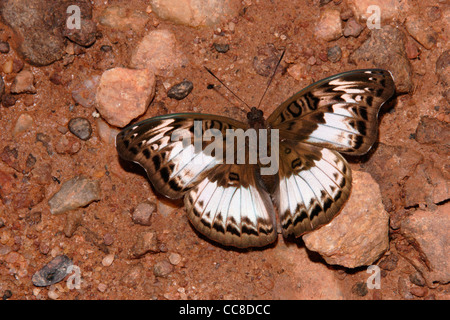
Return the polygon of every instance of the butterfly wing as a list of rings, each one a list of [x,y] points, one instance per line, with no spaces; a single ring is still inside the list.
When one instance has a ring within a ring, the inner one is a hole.
[[[269,126],[280,130],[280,136],[286,138],[304,142],[350,154],[359,155],[366,153],[371,147],[377,138],[377,119],[380,108],[393,94],[396,89],[391,75],[388,71],[379,69],[366,69],[346,72],[321,80],[302,90],[280,105],[268,119]]]
[[[259,167],[255,165],[224,165],[217,168],[215,172],[189,191],[185,198],[185,203],[189,219],[198,231],[210,238],[222,244],[241,248],[265,246],[275,241],[277,234],[275,227],[276,223],[274,208],[269,195],[258,176]]]
[[[280,220],[284,236],[299,236],[329,222],[340,210],[349,196],[351,188],[351,171],[345,159],[336,151],[356,155],[364,154],[370,149],[377,137],[377,117],[382,104],[394,94],[395,87],[392,77],[388,71],[377,69],[366,69],[347,72],[335,75],[317,82],[297,93],[278,107],[268,120],[270,127],[280,130],[280,161],[277,188],[273,197],[279,210]]]
[[[350,194],[351,184],[351,171],[346,161],[338,152],[293,140],[286,140],[280,143],[280,161],[277,188],[274,194],[274,199],[279,211],[279,216],[283,234],[286,237],[292,235],[297,237],[330,222],[334,216],[338,213]]]
[[[245,124],[229,118],[202,114],[188,113],[186,114],[174,114],[151,118],[130,126],[121,131],[116,138],[116,148],[121,158],[140,164],[146,171],[149,178],[156,190],[166,197],[173,199],[179,199],[191,188],[200,182],[222,163],[220,158],[202,153],[209,143],[202,141],[201,150],[195,150],[194,139],[195,128],[193,123],[197,120],[202,122],[201,132],[205,132],[210,129],[217,129],[225,135],[226,130],[245,127]],[[187,141],[188,145],[184,145]]]
[[[267,192],[257,174],[257,166],[244,164],[236,165],[225,164],[217,157],[202,153],[209,145],[207,141],[202,141],[202,152],[196,154],[193,140],[195,135],[194,120],[201,120],[203,134],[209,129],[218,129],[225,137],[227,129],[244,129],[246,124],[224,117],[200,114],[175,114],[148,119],[124,129],[116,138],[116,148],[123,159],[136,162],[146,169],[149,178],[156,190],[165,196],[173,199],[184,197],[187,212],[192,225],[199,231],[211,239],[223,244],[238,247],[247,247],[262,246],[272,243],[276,238],[274,207]],[[174,135],[178,137],[188,137],[189,146],[183,145],[183,139],[171,139]],[[227,145],[224,138],[223,149]]]

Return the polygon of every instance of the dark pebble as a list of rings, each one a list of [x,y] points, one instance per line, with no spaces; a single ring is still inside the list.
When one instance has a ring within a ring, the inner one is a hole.
[[[337,45],[328,49],[327,54],[328,60],[332,62],[337,62],[341,59],[342,55],[342,53],[341,48]]]
[[[32,283],[36,286],[40,287],[49,286],[53,284],[57,283],[61,281],[65,278],[67,274],[67,270],[72,264],[72,260],[65,255],[62,255],[55,258],[46,265],[41,269],[34,274],[32,278]]]
[[[30,153],[27,158],[26,161],[26,167],[28,168],[32,168],[35,164],[37,159]]]
[[[213,45],[216,51],[220,53],[225,53],[229,51],[230,47],[228,44],[224,44],[214,43]]]
[[[31,213],[28,213],[25,217],[25,222],[30,226],[36,225],[36,224],[40,223],[41,219],[41,212],[35,212]]]
[[[398,256],[394,254],[390,254],[381,260],[378,266],[383,270],[392,271],[397,267],[398,257]]]
[[[83,140],[88,140],[91,136],[92,132],[92,128],[90,123],[87,119],[80,117],[78,118],[74,118],[70,120],[68,125],[69,131],[79,138]]]
[[[12,291],[10,290],[5,290],[3,296],[2,295],[2,300],[6,300],[12,297]]]
[[[14,106],[16,102],[16,98],[11,94],[5,94],[1,100],[2,100],[2,102],[3,106],[8,108]]]
[[[109,45],[102,45],[100,48],[100,50],[104,52],[108,52],[112,51],[112,47]]]
[[[167,94],[169,97],[174,99],[181,100],[185,98],[193,89],[193,83],[187,80],[185,80],[180,83],[175,85],[170,88]]]
[[[368,291],[368,290],[367,286],[365,282],[357,282],[352,288],[352,293],[359,296],[363,297],[363,296],[367,295]]]
[[[409,277],[410,282],[418,286],[419,286],[423,287],[426,283],[425,279],[423,277],[419,272],[414,272],[416,273],[412,273]]]
[[[167,277],[174,269],[173,265],[168,262],[169,261],[164,260],[156,263],[153,268],[154,275],[158,277]]]
[[[0,218],[0,228],[4,227],[5,225],[5,224],[4,220]]]
[[[10,50],[10,46],[8,42],[0,41],[0,52],[6,54],[7,52],[8,54]]]

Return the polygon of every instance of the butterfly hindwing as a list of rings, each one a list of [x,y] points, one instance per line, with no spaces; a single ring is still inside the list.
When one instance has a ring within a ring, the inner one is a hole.
[[[313,230],[329,222],[338,213],[350,194],[351,184],[351,171],[346,161],[338,152],[296,141],[286,140],[280,144],[280,162],[277,188],[274,194],[274,198],[277,205],[282,232],[285,237],[292,235],[296,237]]]
[[[225,117],[213,116],[202,114],[176,114],[151,118],[130,126],[121,131],[116,138],[116,147],[120,156],[124,159],[138,163],[145,169],[150,180],[158,192],[169,198],[176,199],[181,198],[187,191],[205,178],[215,168],[221,164],[221,159],[201,152],[196,152],[194,142],[194,120],[200,120],[202,125],[201,132],[205,132],[209,129],[217,129],[225,135],[226,130],[244,127],[243,123]],[[204,150],[208,143],[204,142],[201,149]]]
[[[185,204],[189,219],[197,230],[211,239],[225,245],[244,248],[265,246],[275,241],[277,234],[274,208],[269,195],[260,180],[256,171],[260,169],[255,165],[222,165],[187,193],[185,197]]]
[[[377,138],[377,119],[379,110],[383,103],[393,95],[395,88],[391,74],[387,71],[379,69],[366,69],[346,72],[332,76],[317,82],[299,92],[280,105],[268,119],[268,123],[273,127],[280,130],[280,136],[291,139],[302,141],[341,152],[356,155],[365,154],[371,147]]]

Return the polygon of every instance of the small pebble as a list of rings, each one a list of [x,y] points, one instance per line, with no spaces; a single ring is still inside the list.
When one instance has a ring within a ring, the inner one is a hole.
[[[41,212],[30,212],[32,213],[28,213],[25,217],[25,222],[30,226],[32,226],[40,223],[41,221]]]
[[[428,291],[427,287],[413,287],[409,289],[410,293],[417,297],[423,297],[427,295]]]
[[[21,114],[18,119],[15,125],[13,132],[14,136],[15,136],[21,133],[30,129],[33,125],[34,121],[32,117],[30,115],[26,114]]]
[[[0,41],[0,53],[5,53],[3,54],[9,53],[10,50],[10,46],[8,42]]]
[[[193,83],[187,80],[185,80],[175,85],[170,88],[167,94],[169,97],[174,99],[181,100],[185,98],[193,89]]]
[[[181,261],[181,255],[180,255],[177,253],[171,253],[169,256],[169,262],[173,265],[178,265]]]
[[[48,293],[48,297],[53,300],[57,300],[59,298],[59,294],[55,291],[49,291]]]
[[[114,254],[109,254],[105,256],[102,261],[102,265],[106,267],[107,267],[111,266],[114,260],[115,256]]]
[[[16,101],[16,98],[11,94],[5,94],[2,99],[2,102],[3,106],[8,108],[15,105]]]
[[[354,18],[350,18],[346,23],[343,31],[343,35],[346,37],[352,36],[353,37],[357,38],[361,33],[364,29],[364,26],[360,25]]]
[[[147,226],[151,225],[151,219],[152,215],[156,208],[156,204],[152,203],[143,202],[143,203],[138,204],[134,210],[132,217],[133,222],[137,224]]]
[[[73,236],[73,235],[81,224],[83,219],[83,215],[82,211],[78,210],[74,211],[72,211],[68,212],[64,228],[64,232],[65,236],[69,238]]]
[[[99,285],[98,283],[97,289],[101,292],[105,292],[107,288],[106,284],[100,283]]]
[[[13,70],[13,60],[9,59],[11,60],[7,60],[3,65],[2,68],[4,73],[7,74],[11,73]]]
[[[91,136],[92,132],[92,128],[90,123],[86,118],[78,117],[79,118],[74,118],[70,120],[68,125],[69,131],[79,138],[83,140],[88,140]]]
[[[167,277],[173,270],[174,269],[172,265],[168,261],[164,260],[156,263],[153,268],[154,275],[158,277]]]
[[[21,93],[25,93],[34,94],[37,92],[35,87],[34,86],[34,76],[31,71],[26,70],[24,70],[19,73],[15,77],[11,86],[11,93],[19,94]]]
[[[105,233],[103,240],[105,245],[107,246],[112,245],[114,241],[114,237],[109,233],[107,233],[106,235]]]
[[[342,55],[342,53],[341,48],[337,45],[328,49],[327,54],[328,60],[332,62],[337,62],[341,59]]]
[[[40,287],[45,286],[49,286],[53,284],[57,283],[63,280],[66,276],[68,267],[72,265],[72,260],[65,255],[60,255],[55,258],[46,265],[32,276],[32,283],[36,286]]]
[[[229,51],[230,47],[228,44],[224,44],[214,43],[213,45],[216,51],[220,53],[225,53]]]

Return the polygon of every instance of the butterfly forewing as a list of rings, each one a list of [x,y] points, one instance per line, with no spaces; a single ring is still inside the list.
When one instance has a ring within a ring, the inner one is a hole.
[[[245,127],[244,123],[227,118],[202,114],[175,114],[148,119],[126,128],[120,132],[116,138],[116,147],[120,156],[124,159],[138,163],[146,170],[149,178],[157,191],[168,198],[176,199],[180,198],[191,188],[207,177],[209,173],[222,163],[221,159],[213,155],[196,152],[194,142],[194,120],[201,121],[201,133],[211,129],[217,129],[225,134],[226,130]],[[207,142],[202,144],[202,151],[208,144]]]
[[[395,88],[391,74],[387,71],[378,69],[368,69],[345,72],[325,79],[315,83],[299,92],[280,105],[268,119],[268,121],[272,128],[280,129],[280,136],[287,138],[305,142],[350,154],[359,155],[366,153],[371,147],[377,138],[377,116],[382,104],[393,95]]]

